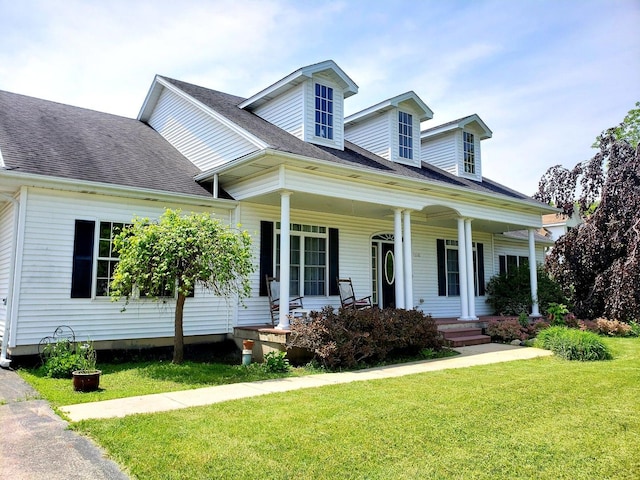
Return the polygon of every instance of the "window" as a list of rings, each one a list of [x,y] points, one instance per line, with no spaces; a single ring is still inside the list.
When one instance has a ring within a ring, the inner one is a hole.
[[[96,286],[96,297],[109,296],[110,283],[113,278],[113,273],[118,262],[119,258],[113,247],[113,239],[124,227],[125,223],[100,222],[98,248]]]
[[[458,244],[457,240],[451,240],[437,239],[437,246],[438,289],[438,296],[460,296],[460,274]],[[474,288],[476,297],[485,295],[484,272],[484,249],[482,243],[472,242]]]
[[[294,296],[303,295],[319,296],[326,295],[328,259],[327,242],[327,228],[322,226],[316,226],[297,224],[290,224],[290,294]],[[279,277],[280,265],[280,236],[277,232],[275,241],[276,255],[276,262],[275,269],[277,278]],[[276,230],[280,229],[279,221],[276,225]]]
[[[474,139],[474,135],[467,132],[463,132],[463,139],[464,161],[464,172],[470,174],[475,174],[475,156]]]
[[[518,267],[525,266],[529,266],[529,260],[528,256],[504,255],[499,255],[499,274],[513,274],[517,271]]]
[[[328,139],[333,139],[333,89],[324,85],[316,84],[315,87],[315,136]]]
[[[399,111],[398,114],[399,120],[398,124],[399,134],[399,151],[398,153],[399,157],[407,159],[413,159],[413,143],[412,136],[413,132],[412,119],[412,115],[404,112]]]

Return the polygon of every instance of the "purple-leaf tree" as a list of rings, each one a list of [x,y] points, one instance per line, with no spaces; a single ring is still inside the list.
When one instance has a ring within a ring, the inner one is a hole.
[[[598,137],[599,152],[590,160],[578,165],[572,171],[559,166],[550,168],[541,179],[535,198],[558,207],[567,215],[571,215],[576,207],[585,220],[579,226],[571,230],[557,241],[546,261],[546,267],[551,275],[562,285],[565,292],[572,301],[575,313],[580,317],[587,318],[605,317],[627,321],[640,321],[640,148],[634,139],[619,138],[620,127],[608,130]]]

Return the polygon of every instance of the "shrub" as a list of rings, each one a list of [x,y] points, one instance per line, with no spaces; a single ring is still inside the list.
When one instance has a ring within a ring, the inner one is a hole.
[[[530,313],[531,305],[531,296],[529,266],[523,265],[508,274],[497,275],[491,278],[486,287],[487,297],[486,302],[490,304],[497,315],[519,315],[523,313]],[[567,304],[567,300],[559,284],[550,277],[542,265],[537,266],[539,310],[545,314],[550,303],[558,303]]]
[[[635,321],[631,321],[629,324],[631,328],[631,335],[634,336],[640,336],[640,323]]]
[[[405,355],[417,355],[424,347],[439,351],[443,346],[443,341],[432,318],[416,310],[384,309],[373,308],[360,310],[342,309],[336,311],[329,305],[320,312],[311,312],[309,321],[293,320],[291,328],[292,333],[287,348],[297,347],[305,349],[313,353],[318,361],[326,368],[351,368],[360,364],[374,364],[384,360],[390,356]]]
[[[568,360],[592,361],[609,359],[612,357],[609,350],[598,335],[592,332],[572,329],[562,326],[553,326],[539,332],[535,342],[535,346],[553,351],[557,355]]]
[[[67,339],[62,339],[48,344],[44,347],[42,354],[44,359],[43,368],[46,376],[53,378],[71,378],[73,371],[81,369],[83,362],[81,353],[77,351],[75,343]]]
[[[519,320],[506,318],[508,319],[490,320],[487,325],[486,332],[491,338],[494,341],[507,343],[516,340],[525,341],[528,337],[527,328],[522,325]]]
[[[264,354],[264,361],[263,365],[264,369],[268,372],[275,373],[285,373],[289,371],[290,367],[289,361],[286,357],[286,352],[278,351],[272,351]]]
[[[599,333],[603,335],[621,337],[628,336],[632,334],[632,328],[629,324],[616,320],[610,320],[603,318],[598,318],[595,321]]]

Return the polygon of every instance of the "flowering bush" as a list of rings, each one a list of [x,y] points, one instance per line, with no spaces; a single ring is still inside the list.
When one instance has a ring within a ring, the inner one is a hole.
[[[621,337],[628,336],[632,334],[632,328],[629,324],[615,320],[610,320],[603,318],[599,318],[594,321],[597,327],[598,333],[609,336],[616,336]]]

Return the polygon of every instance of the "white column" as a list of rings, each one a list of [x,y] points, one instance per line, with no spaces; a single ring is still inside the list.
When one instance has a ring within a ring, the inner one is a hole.
[[[460,320],[470,320],[468,307],[469,306],[467,290],[467,266],[466,259],[465,236],[465,226],[464,219],[458,217],[457,221],[458,231],[458,253],[459,275],[460,300],[461,308],[461,313]]]
[[[475,320],[477,319],[475,312],[475,289],[473,261],[472,233],[471,226],[471,219],[465,219],[466,260],[467,264],[467,290],[469,305],[469,315],[470,319]]]
[[[539,311],[538,296],[537,273],[537,267],[535,249],[535,244],[534,235],[535,229],[528,229],[529,251],[529,258],[530,280],[532,303],[532,310],[531,317],[540,317],[541,315]]]
[[[291,192],[281,192],[280,247],[280,297],[279,322],[276,328],[285,330],[290,328],[289,319],[290,277],[290,198]]]
[[[412,267],[412,251],[411,228],[411,215],[409,210],[404,211],[403,225],[404,233],[403,238],[404,256],[403,254],[404,262],[404,276],[405,298],[405,307],[408,309],[414,309],[413,296]]]
[[[395,273],[395,297],[396,308],[405,308],[404,277],[403,247],[402,230],[402,209],[396,209],[394,212],[394,253],[395,259],[394,263]]]

